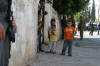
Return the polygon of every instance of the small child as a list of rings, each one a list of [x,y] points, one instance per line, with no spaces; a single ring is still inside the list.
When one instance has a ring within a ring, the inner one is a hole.
[[[72,22],[73,21],[69,20],[67,22],[67,27],[65,27],[64,32],[64,43],[61,55],[65,55],[65,53],[68,46],[68,56],[72,56],[72,47],[73,37],[75,33],[76,35],[76,30],[73,26],[72,28]]]
[[[56,52],[55,48],[56,50],[56,46],[57,36],[56,25],[52,25],[51,28],[51,30],[49,30],[49,42],[50,40],[48,47],[48,52],[51,53],[55,54]]]
[[[51,22],[51,26],[48,27],[48,38],[50,38],[49,33],[49,32],[51,29],[52,25],[56,25],[56,21],[55,18],[52,18],[50,24]]]

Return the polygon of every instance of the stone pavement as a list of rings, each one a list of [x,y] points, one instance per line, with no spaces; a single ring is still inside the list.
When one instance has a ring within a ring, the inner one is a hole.
[[[100,48],[100,35],[97,35],[97,31],[96,33],[95,31],[93,36],[90,36],[88,31],[85,31],[84,34],[84,39],[79,41],[79,40],[76,40],[76,46],[81,47],[86,47],[91,48],[89,47],[94,48]],[[78,32],[76,37],[78,38],[76,39],[79,39],[79,34]]]
[[[40,53],[36,55],[38,55],[36,59],[37,60],[34,60],[28,63],[30,63],[30,66],[100,66],[100,48],[87,48],[77,47],[74,45],[78,42],[75,40],[73,46],[73,56],[72,57],[68,57],[67,54],[65,56],[61,56],[60,54],[62,49],[63,43],[63,41],[61,41],[57,42],[57,54],[52,55],[54,54],[52,54]]]
[[[83,47],[87,48],[85,47],[90,48],[100,48],[100,39],[98,38],[85,38],[85,39],[78,41],[80,40],[76,40],[75,46],[76,45],[78,47]]]
[[[84,38],[100,38],[100,35],[97,35],[97,31],[95,31],[93,32],[93,36],[91,36],[89,35],[89,31],[84,31]],[[79,32],[77,32],[77,38],[79,38]]]

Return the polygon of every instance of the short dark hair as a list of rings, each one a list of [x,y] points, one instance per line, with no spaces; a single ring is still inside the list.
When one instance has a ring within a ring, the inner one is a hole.
[[[44,2],[46,1],[44,0],[40,0],[39,3]]]
[[[52,18],[51,20],[51,24],[54,20],[54,23],[56,21],[55,18]]]

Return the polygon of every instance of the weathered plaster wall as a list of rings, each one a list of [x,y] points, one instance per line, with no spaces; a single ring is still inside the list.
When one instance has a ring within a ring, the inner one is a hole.
[[[9,61],[9,66],[25,66],[25,64],[36,56],[37,42],[37,24],[38,20],[37,22],[38,8],[38,4],[39,0],[13,0],[12,8],[16,24],[17,24],[17,28],[18,30],[16,34],[16,42],[14,43],[12,43],[11,48],[11,57]],[[51,18],[55,18],[57,23],[56,22],[58,34],[57,38],[59,39],[60,35],[60,24],[58,18],[58,16],[56,12],[52,7],[50,4],[46,4],[46,11],[48,11],[48,15],[45,16],[45,26],[44,30],[45,28],[44,34],[45,32],[45,39],[44,37],[45,42],[49,43],[48,42],[48,27],[50,26],[50,22]]]
[[[45,10],[49,13],[45,16],[45,21],[44,25],[45,23],[44,30],[44,40],[47,44],[49,40],[48,37],[48,27],[52,26],[50,24],[50,22],[52,18],[52,6],[50,4],[46,4],[45,6]]]
[[[52,13],[53,11],[52,18],[53,16],[56,20],[57,33],[57,40],[60,40],[61,38],[61,34],[62,32],[61,27],[61,23],[58,17],[58,15],[56,11],[52,8]]]
[[[36,54],[37,42],[37,20],[38,0],[13,0],[12,9],[14,13],[15,23],[16,21],[18,32],[16,34],[16,42],[11,45],[11,58],[9,64],[9,66],[25,66],[26,63],[30,60],[34,58]]]

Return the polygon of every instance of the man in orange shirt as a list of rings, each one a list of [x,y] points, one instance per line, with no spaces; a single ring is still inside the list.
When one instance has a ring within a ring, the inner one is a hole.
[[[65,27],[64,32],[64,43],[61,55],[65,55],[65,53],[68,46],[68,56],[72,56],[72,47],[73,37],[75,33],[76,35],[76,30],[73,26],[72,28],[72,22],[69,18],[69,20],[67,20],[67,27]]]

